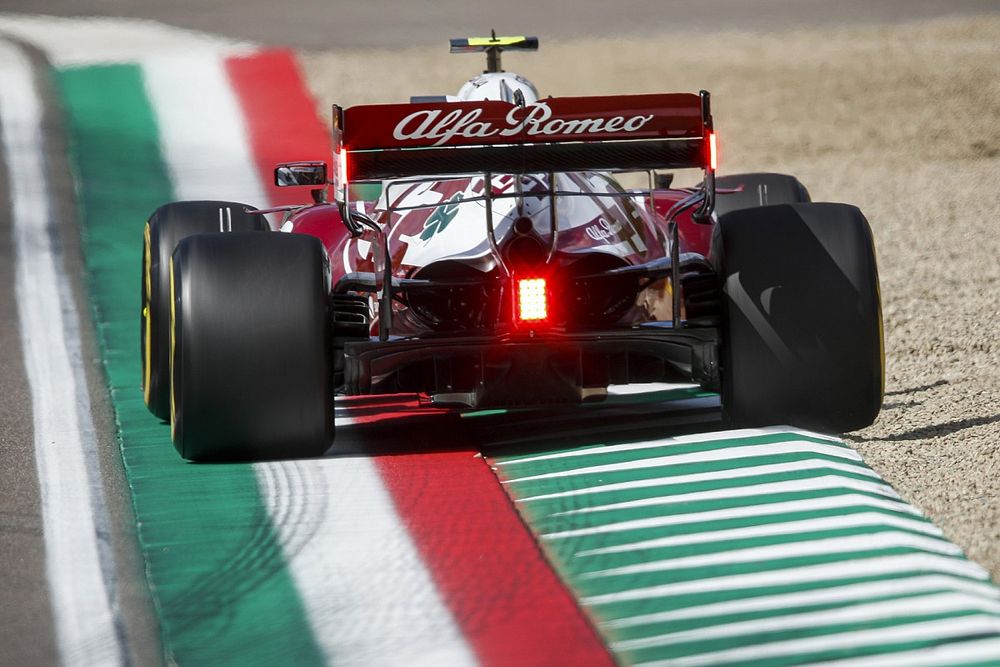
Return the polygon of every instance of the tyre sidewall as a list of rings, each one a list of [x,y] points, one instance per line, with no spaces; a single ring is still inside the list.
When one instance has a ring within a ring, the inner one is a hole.
[[[149,218],[145,230],[142,284],[142,308],[149,311],[141,314],[140,321],[142,376],[145,401],[151,412],[162,419],[169,420],[169,362],[168,343],[170,334],[169,313],[169,264],[174,249],[179,241],[191,235],[224,231],[265,231],[269,229],[267,221],[262,215],[248,213],[256,209],[239,203],[220,201],[188,201],[170,203],[159,208]]]
[[[722,362],[724,415],[737,427],[785,423],[827,432],[851,431],[872,423],[880,408],[884,370],[878,280],[870,227],[857,208],[840,204],[797,204],[745,209],[721,217],[713,244],[713,259],[719,268],[724,296]]]
[[[188,460],[254,460],[321,455],[333,440],[333,387],[332,344],[328,311],[329,267],[325,249],[319,240],[305,235],[236,233],[227,235],[200,235],[184,239],[175,249],[175,306],[174,335],[179,344],[174,351],[175,447]]]

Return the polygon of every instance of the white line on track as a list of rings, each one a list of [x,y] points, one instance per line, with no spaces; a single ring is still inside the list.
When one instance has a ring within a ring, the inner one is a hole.
[[[749,588],[806,584],[855,578],[905,574],[909,572],[924,574],[937,573],[954,575],[986,581],[990,577],[982,567],[969,561],[948,556],[918,553],[870,558],[857,558],[841,562],[727,576],[665,584],[585,597],[582,601],[585,605],[594,606],[622,602],[683,595],[735,590],[743,591]]]
[[[673,645],[686,642],[712,641],[730,637],[829,627],[845,624],[869,623],[910,617],[976,611],[1000,617],[1000,602],[954,592],[942,592],[891,600],[850,605],[815,612],[795,613],[788,615],[714,625],[615,642],[612,647],[616,650],[629,651]]]
[[[775,610],[783,610],[820,605],[845,604],[860,600],[893,597],[901,597],[918,593],[957,591],[991,600],[1000,599],[1000,591],[990,584],[974,582],[948,575],[925,575],[815,589],[792,593],[746,597],[734,600],[701,605],[616,619],[606,622],[607,627],[616,629],[702,618],[710,619],[715,617]]]
[[[908,548],[930,553],[961,556],[961,548],[945,540],[896,531],[884,531],[868,534],[810,540],[702,554],[695,556],[670,558],[590,572],[580,576],[585,579],[630,575],[666,571],[674,572],[686,568],[716,567],[755,562],[768,562],[787,559],[873,551],[897,548]]]
[[[903,664],[909,667],[940,667],[944,665],[979,664],[1000,664],[1000,639],[990,638],[985,639],[943,644],[915,650],[874,655],[826,662],[822,663],[824,667],[898,667]]]
[[[823,459],[811,459],[802,461],[727,469],[709,472],[634,480],[609,484],[604,484],[533,496],[518,498],[519,503],[541,500],[590,495],[599,493],[625,491],[647,488],[704,482],[719,481],[811,470],[827,470],[845,472],[861,475],[881,480],[875,472],[865,466],[840,463]]]
[[[504,483],[520,483],[529,481],[569,477],[590,474],[600,474],[688,464],[697,464],[716,461],[725,462],[748,458],[796,453],[806,453],[826,455],[849,460],[861,461],[860,454],[842,445],[824,444],[803,440],[757,445],[739,445],[682,454],[673,454],[613,463],[586,466],[579,468],[519,477],[504,472],[507,479]]]
[[[845,491],[849,490],[880,495],[894,500],[899,498],[895,491],[887,485],[834,475],[824,475],[819,477],[725,488],[620,502],[553,513],[552,516],[561,516],[587,514],[618,510],[627,510],[648,507],[684,504],[697,502],[737,498],[746,498],[785,493],[796,493],[828,490],[833,491]]]
[[[746,540],[767,537],[790,535],[802,535],[813,532],[877,526],[890,526],[936,536],[942,536],[941,530],[928,521],[916,520],[875,512],[860,513],[797,521],[779,522],[741,528],[693,533],[688,535],[677,535],[587,550],[577,553],[575,557],[583,557],[614,553],[622,553],[647,549],[662,548],[727,541]]]
[[[25,363],[31,391],[35,450],[39,481],[46,552],[46,565],[60,657],[64,664],[120,665],[122,651],[109,587],[114,583],[105,579],[114,572],[110,551],[101,546],[98,525],[106,523],[100,482],[91,478],[98,469],[95,450],[84,440],[94,432],[88,402],[78,400],[86,382],[81,360],[71,355],[71,341],[80,341],[78,323],[66,278],[53,250],[51,216],[41,123],[42,111],[28,60],[20,50],[0,40],[0,121],[11,189],[16,255],[15,285]]]
[[[520,457],[511,457],[495,463],[499,466],[508,467],[523,463],[615,453],[655,448],[668,448],[676,445],[699,444],[777,435],[797,435],[826,441],[852,453],[855,453],[835,437],[801,430],[788,426],[774,426],[764,428],[744,429],[687,435],[630,443],[584,447],[568,451]],[[860,459],[860,455],[852,456],[846,454],[848,458]],[[740,446],[738,442],[732,446]]]
[[[760,518],[789,513],[822,511],[855,507],[870,507],[882,510],[919,516],[919,511],[912,506],[903,502],[852,493],[802,500],[758,504],[703,512],[675,513],[659,516],[628,520],[595,526],[554,532],[542,535],[544,539],[555,540],[637,530],[742,518]]]
[[[984,614],[979,614],[911,624],[902,626],[855,631],[775,642],[674,658],[666,661],[640,663],[635,667],[650,667],[661,665],[665,667],[692,667],[733,663],[746,661],[766,664],[767,660],[778,657],[920,641],[938,641],[1000,633],[1000,618]],[[907,663],[894,662],[898,665]]]

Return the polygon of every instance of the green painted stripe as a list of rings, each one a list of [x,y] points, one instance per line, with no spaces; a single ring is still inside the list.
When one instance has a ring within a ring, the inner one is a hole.
[[[806,520],[849,516],[873,511],[871,507],[863,506],[844,507],[818,511],[782,513],[761,517],[752,517],[675,525],[659,528],[625,530],[618,533],[610,533],[577,537],[571,540],[547,539],[546,544],[551,551],[582,559],[587,557],[579,555],[593,549],[612,547],[658,538],[694,535],[759,526],[763,523],[786,523]],[[884,512],[887,516],[899,518],[912,518],[909,514]]]
[[[576,556],[578,564],[574,571],[584,575],[614,568],[641,564],[664,559],[672,559],[703,555],[708,556],[714,554],[742,549],[761,547],[860,535],[873,535],[887,530],[884,526],[874,525],[866,525],[837,529],[804,531],[791,534],[771,535],[760,537],[721,540],[697,544],[652,548],[645,548],[630,552],[592,555],[586,556],[578,552]],[[893,527],[892,530],[926,537],[926,533]],[[950,544],[941,538],[942,545]]]
[[[561,512],[599,507],[609,503],[625,502],[648,499],[662,498],[667,491],[671,496],[723,489],[733,489],[769,483],[822,478],[833,475],[869,483],[878,482],[859,468],[857,472],[818,467],[809,469],[685,483],[670,482],[670,477],[679,477],[676,470],[663,469],[635,471],[605,474],[600,479],[602,485],[622,481],[653,480],[664,479],[663,483],[640,488],[603,491],[598,488],[591,493],[570,498],[544,498],[528,500],[533,515],[538,517],[554,515]],[[779,461],[779,457],[746,460],[746,466],[719,468],[707,465],[700,468],[693,468],[694,473],[766,465],[766,460]],[[814,460],[831,460],[816,454],[786,457],[782,462]],[[539,495],[551,492],[534,486],[529,492]],[[684,506],[684,511],[696,511],[694,502]],[[522,485],[512,485],[517,494],[522,492]],[[556,486],[556,492],[566,487]]]
[[[752,506],[794,502],[808,500],[816,500],[855,495],[879,500],[881,496],[870,494],[833,489],[803,491],[745,497],[656,505],[640,508],[615,510],[583,514],[552,516],[538,516],[530,506],[523,512],[532,522],[533,527],[541,534],[545,534],[588,527],[608,526],[621,522],[628,522],[660,517],[668,514],[701,513]],[[822,517],[821,510],[805,512],[804,517]],[[768,522],[774,520],[769,516],[755,523]],[[703,524],[697,530],[704,530],[710,527]],[[670,495],[665,495],[664,499],[669,499]],[[592,544],[584,548],[593,548]],[[588,539],[584,537],[575,539]]]
[[[550,472],[614,463],[635,461],[640,459],[724,449],[730,449],[735,446],[745,446],[800,441],[836,447],[850,451],[849,447],[840,442],[793,432],[770,432],[758,435],[738,436],[701,440],[687,438],[683,440],[665,440],[650,441],[646,448],[637,448],[640,443],[628,442],[618,445],[599,443],[582,447],[555,447],[545,450],[544,454],[519,454],[498,456],[495,461],[506,470],[516,464],[531,465],[531,473],[526,473],[520,470],[511,479]]]
[[[182,461],[171,446],[168,427],[149,415],[143,404],[140,388],[138,324],[140,263],[143,222],[156,207],[175,198],[159,143],[155,114],[145,96],[142,69],[131,64],[69,69],[57,73],[80,190],[79,197],[90,295],[119,430],[121,449],[133,501],[149,583],[161,621],[164,644],[169,660],[182,665],[217,664],[319,664],[325,662],[312,636],[250,465],[189,465]]]
[[[776,613],[772,610],[759,611],[716,615],[707,620],[703,618],[695,618],[676,620],[660,623],[653,623],[631,628],[619,628],[615,630],[616,641],[625,641],[643,638],[660,636],[665,634],[699,630],[705,628],[706,624],[723,627],[731,624],[772,618]],[[916,599],[922,596],[949,592],[946,588],[941,587],[900,595],[883,595],[873,596],[848,604],[840,603],[806,604],[787,609],[784,613],[797,613],[802,614],[843,609],[863,603]],[[744,599],[746,596],[740,595],[737,599]]]
[[[849,624],[827,625],[791,631],[781,631],[758,633],[751,638],[740,636],[702,641],[685,642],[670,646],[665,646],[626,652],[627,662],[633,664],[690,657],[747,646],[749,638],[755,644],[811,638],[820,638],[843,633],[887,629],[904,624],[974,616],[978,612],[967,611],[942,614],[924,614],[892,619]],[[769,656],[765,660],[727,661],[727,666],[764,664],[771,666],[811,664],[838,659],[913,650],[938,644],[937,640],[930,638],[925,640],[843,649],[821,650],[795,653],[783,656]]]
[[[796,568],[828,564],[834,565],[860,559],[897,555],[924,553],[919,549],[914,547],[895,546],[873,550],[858,549],[847,552],[785,558],[778,557],[768,560],[758,560],[721,565],[695,566],[690,565],[653,572],[595,578],[585,577],[589,573],[575,568],[571,571],[575,589],[584,596],[593,596],[632,590],[640,588],[704,580],[718,577],[781,571]]]
[[[866,576],[860,567],[857,576],[818,582],[798,583],[770,586],[751,586],[730,590],[670,595],[645,600],[613,603],[599,606],[598,614],[603,619],[627,619],[642,615],[691,609],[711,604],[740,601],[831,589],[879,581],[904,580],[921,573],[916,571],[906,572],[891,576],[883,575]],[[763,612],[746,612],[727,614],[715,614],[710,619],[700,618],[657,624],[661,631],[689,629],[693,627],[703,627],[707,624],[720,625],[735,621],[772,617],[779,613],[796,611],[808,607],[794,606],[777,613],[774,609]],[[616,627],[612,630],[605,628],[614,639],[634,637],[629,629]],[[830,608],[843,606],[838,604],[821,606]]]
[[[980,592],[960,594],[958,607],[947,612],[917,609],[912,615],[784,628],[780,619],[804,613],[863,610],[861,605],[955,591],[946,584],[982,586],[995,592],[928,521],[907,506],[843,442],[796,433],[768,432],[700,441],[696,438],[546,450],[537,445],[533,454],[499,454],[492,457],[507,490],[563,578],[590,611],[620,661],[630,664],[692,658],[719,651],[813,637],[821,637],[982,614]],[[791,595],[883,581],[899,581],[904,591],[846,601],[811,602],[801,596],[784,606],[623,625],[615,621],[746,600],[786,599]],[[910,650],[939,643],[933,636],[921,641],[804,652],[767,658],[767,664],[787,664]],[[757,620],[774,621],[773,630],[696,639],[674,634]],[[920,591],[906,589],[907,582],[933,571],[946,572]],[[900,570],[874,575],[865,572],[866,564],[901,562]],[[718,588],[710,583],[729,577],[747,584]],[[760,490],[775,489],[761,495],[723,496]],[[822,577],[809,579],[810,568],[821,568]],[[894,558],[921,558],[925,553],[930,560],[885,561]],[[760,513],[749,516],[730,516],[742,509]],[[646,645],[632,641],[667,635]],[[818,451],[788,451],[799,444]],[[782,525],[796,526],[795,532],[779,532]],[[722,451],[737,457],[713,460]],[[626,592],[631,599],[608,598]],[[644,543],[667,538],[670,543]]]

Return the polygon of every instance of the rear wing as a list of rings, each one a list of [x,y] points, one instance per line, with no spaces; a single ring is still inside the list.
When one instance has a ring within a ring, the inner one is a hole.
[[[705,201],[699,214],[706,216],[714,203],[715,145],[708,91],[697,94],[686,93],[615,96],[550,98],[525,106],[495,101],[365,105],[346,108],[333,106],[334,192],[337,202],[346,202],[350,182],[471,173],[522,173],[699,168],[705,169]]]

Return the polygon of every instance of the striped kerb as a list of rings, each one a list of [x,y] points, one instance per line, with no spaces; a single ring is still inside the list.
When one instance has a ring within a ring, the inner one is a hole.
[[[148,83],[139,65],[110,65],[64,69],[58,76],[80,189],[84,247],[92,302],[110,388],[150,586],[161,622],[165,649],[178,664],[211,664],[239,659],[243,664],[272,664],[284,660],[310,665],[322,661],[308,628],[302,606],[286,570],[284,553],[271,527],[250,466],[191,466],[180,459],[169,440],[169,430],[146,411],[139,385],[138,342],[139,286],[143,223],[156,207],[178,196],[160,142],[160,119],[147,98]]]
[[[1000,632],[1000,594],[980,567],[965,560],[960,551],[862,462],[858,454],[837,439],[785,428],[734,431],[493,457],[492,462],[520,513],[595,622],[620,661],[627,664],[796,664],[907,652],[911,657],[974,654],[966,643]]]

